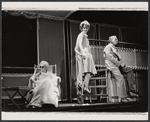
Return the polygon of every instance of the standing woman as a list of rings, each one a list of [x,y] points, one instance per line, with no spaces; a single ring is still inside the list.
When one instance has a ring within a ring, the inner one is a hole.
[[[89,88],[88,90],[89,82],[89,81],[92,76],[93,75],[97,73],[97,71],[96,71],[94,63],[93,58],[90,51],[89,41],[87,37],[88,37],[87,33],[90,28],[90,26],[89,22],[85,20],[86,21],[81,22],[80,24],[80,28],[81,32],[78,36],[76,41],[76,45],[75,47],[77,66],[75,67],[77,67],[76,71],[77,75],[77,81],[81,86],[82,82],[83,82],[84,87],[84,91],[90,93]],[[84,82],[82,81],[82,77],[83,75],[85,76],[84,81]]]

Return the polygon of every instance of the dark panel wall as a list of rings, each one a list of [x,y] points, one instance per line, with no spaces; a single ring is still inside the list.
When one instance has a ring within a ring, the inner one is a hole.
[[[138,90],[140,94],[139,95],[141,101],[148,101],[148,71],[146,70],[147,71],[143,71],[139,70],[138,72],[137,70],[137,75],[136,79],[137,77],[138,86]]]
[[[131,29],[125,28],[123,29],[122,27],[121,31],[122,37],[122,42],[127,42],[131,43],[140,44],[140,30],[138,29]]]
[[[100,39],[103,40],[108,40],[109,36],[116,35],[118,38],[119,40],[119,28],[109,27],[104,26],[100,26]]]

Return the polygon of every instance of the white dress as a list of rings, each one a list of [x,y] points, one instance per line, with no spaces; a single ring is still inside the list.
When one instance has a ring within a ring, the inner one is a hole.
[[[90,52],[89,39],[88,41],[87,35],[82,32],[78,35],[75,48],[76,54],[76,62],[77,60],[76,66],[77,64],[76,68],[77,66],[76,70],[77,76],[77,81],[82,82],[81,80],[82,78],[83,73],[88,73],[95,74],[97,73],[93,59],[92,54]],[[81,50],[79,44],[81,40],[83,42],[81,43],[83,48],[83,53]],[[77,52],[78,52],[86,57],[84,60],[81,56],[81,55],[78,54]]]
[[[27,96],[27,100],[30,101],[28,105],[29,106],[33,106],[42,107],[43,104],[52,104],[56,107],[58,107],[58,101],[59,91],[57,85],[57,78],[59,78],[50,72],[46,72],[48,73],[41,73],[39,77],[38,76],[36,81],[33,82],[37,85],[36,86],[33,90],[29,92]]]

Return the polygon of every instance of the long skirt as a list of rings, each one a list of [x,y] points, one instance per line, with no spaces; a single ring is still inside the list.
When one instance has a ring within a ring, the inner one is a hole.
[[[85,53],[86,58],[84,60],[80,55],[76,54],[76,68],[77,82],[80,82],[81,84],[82,80],[83,73],[87,73],[96,74],[97,73],[93,59],[92,55],[90,54],[92,53],[87,53],[89,52]]]
[[[50,78],[46,78],[44,79],[43,79],[39,81],[38,80],[39,84],[36,87],[27,94],[27,100],[30,101],[28,105],[29,106],[43,107],[41,106],[44,104],[52,104],[56,107],[58,107],[58,100],[59,92],[58,88],[54,85],[52,80],[54,80]]]

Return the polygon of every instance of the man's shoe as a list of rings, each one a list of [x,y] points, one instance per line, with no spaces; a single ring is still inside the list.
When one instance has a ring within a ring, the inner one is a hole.
[[[128,91],[138,95],[140,93],[136,91],[137,90],[131,89]]]

